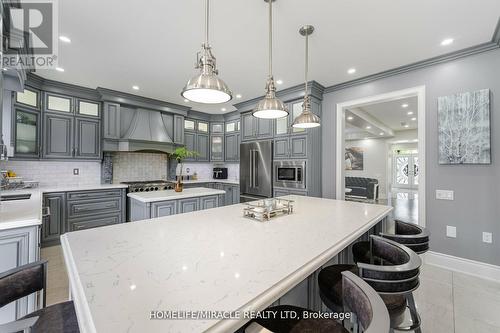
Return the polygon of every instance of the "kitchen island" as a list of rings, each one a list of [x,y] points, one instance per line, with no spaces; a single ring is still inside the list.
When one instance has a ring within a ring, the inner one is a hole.
[[[294,203],[294,214],[278,217],[268,222],[259,222],[243,217],[241,204],[130,223],[68,233],[61,237],[72,297],[74,301],[81,332],[233,332],[250,319],[242,317],[231,319],[182,319],[170,320],[150,319],[163,311],[231,311],[262,310],[286,294],[385,218],[393,208],[385,206],[308,197],[288,196]]]

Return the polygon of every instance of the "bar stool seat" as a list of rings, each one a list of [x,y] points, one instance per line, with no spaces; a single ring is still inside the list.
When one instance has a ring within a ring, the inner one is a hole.
[[[425,228],[418,225],[398,220],[395,220],[394,229],[394,233],[380,233],[380,236],[397,242],[406,246],[411,249],[418,254],[422,254],[428,251],[429,249],[430,232]]]
[[[58,303],[41,309],[31,313],[22,318],[23,319],[38,316],[39,318],[31,328],[31,333],[79,333],[79,329],[73,301],[68,301],[66,302]]]
[[[301,332],[334,333],[348,333],[349,331],[344,328],[340,323],[333,319],[302,319],[305,313],[312,314],[316,312],[299,307],[288,305],[281,305],[266,309],[266,311],[276,311],[278,319],[274,319],[270,318],[266,319],[255,319],[255,322],[270,331],[276,333],[297,333]],[[284,318],[286,314],[291,313],[291,311],[299,314],[299,318],[296,319]]]

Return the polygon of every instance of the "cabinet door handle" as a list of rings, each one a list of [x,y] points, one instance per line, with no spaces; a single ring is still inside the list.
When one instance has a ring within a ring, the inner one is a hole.
[[[42,217],[47,217],[51,215],[50,210],[50,206],[46,206],[48,207],[42,207]]]

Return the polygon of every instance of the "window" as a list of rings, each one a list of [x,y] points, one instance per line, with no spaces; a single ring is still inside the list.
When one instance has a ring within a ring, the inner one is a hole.
[[[38,92],[28,89],[24,89],[24,91],[22,92],[17,92],[16,95],[16,102],[31,106],[37,108],[38,108]]]

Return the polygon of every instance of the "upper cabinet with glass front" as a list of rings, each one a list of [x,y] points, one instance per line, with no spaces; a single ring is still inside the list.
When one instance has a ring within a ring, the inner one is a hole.
[[[44,95],[44,111],[53,112],[59,112],[67,114],[73,113],[73,98],[69,96],[62,95],[45,92]]]
[[[197,127],[198,132],[204,133],[208,133],[209,131],[209,123],[207,122],[202,121],[198,121],[198,129]]]
[[[228,133],[239,132],[240,130],[240,120],[236,120],[232,121],[229,121],[225,123],[225,132]]]
[[[299,116],[302,112],[302,100],[297,102],[291,103],[288,104],[289,112],[289,116],[281,118],[275,120],[275,135],[278,136],[303,133],[305,132],[305,129],[297,128],[293,128],[292,125],[295,118]]]
[[[83,116],[99,118],[100,116],[100,103],[98,102],[91,101],[87,100],[77,99],[76,102],[76,113],[79,115]]]
[[[15,102],[16,104],[30,107],[38,109],[40,109],[40,91],[33,89],[29,88],[25,88],[23,92],[16,92],[15,95]]]

